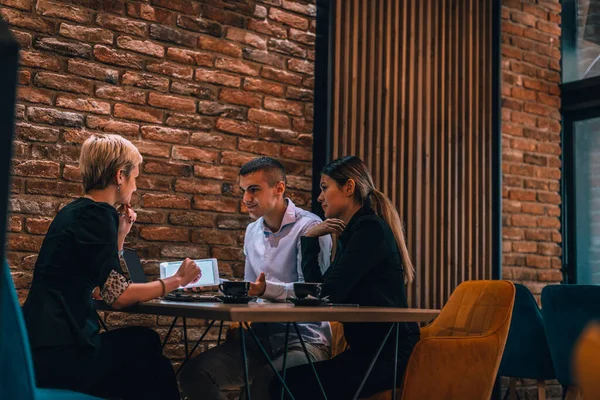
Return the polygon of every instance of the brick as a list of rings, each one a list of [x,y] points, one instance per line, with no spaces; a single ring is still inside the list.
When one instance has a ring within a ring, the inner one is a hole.
[[[96,90],[95,95],[100,98],[127,102],[142,105],[146,103],[146,94],[143,90],[136,89],[129,87],[103,85],[105,86],[98,86]]]
[[[539,270],[537,276],[537,280],[541,282],[554,282],[559,283],[563,280],[563,275],[561,271],[559,270]]]
[[[56,107],[59,107],[98,114],[110,114],[110,104],[93,98],[86,98],[69,95],[59,95],[56,99]]]
[[[538,220],[538,226],[542,228],[547,228],[560,229],[561,225],[560,221],[558,218],[554,217],[539,217]]]
[[[187,164],[180,164],[163,162],[153,161],[146,161],[144,167],[144,172],[152,174],[166,175],[173,176],[191,176],[192,167]]]
[[[524,180],[524,188],[529,189],[545,190],[549,190],[549,186],[547,181],[543,181],[532,179],[528,179]]]
[[[198,148],[190,147],[178,146],[174,146],[172,152],[172,158],[176,160],[200,161],[207,163],[215,163],[219,157],[219,153],[216,151],[207,150]]]
[[[61,111],[49,108],[29,107],[28,106],[27,113],[29,121],[43,123],[51,125],[57,125],[67,127],[82,127],[84,124],[84,116],[76,113]]]
[[[196,15],[200,12],[200,6],[196,1],[182,0],[152,0],[151,3],[157,6],[167,8],[172,10],[181,12],[185,14]]]
[[[276,8],[270,8],[269,13],[269,18],[275,21],[280,22],[291,27],[303,30],[307,30],[309,25],[308,19],[296,15]]]
[[[284,88],[282,85],[260,79],[252,78],[245,78],[243,86],[244,90],[260,92],[277,96],[283,96],[284,92]]]
[[[539,20],[536,24],[536,28],[541,31],[547,33],[560,37],[561,34],[561,30],[559,25],[555,23],[544,21]]]
[[[143,156],[147,156],[165,158],[169,158],[171,153],[171,146],[167,144],[157,143],[153,142],[149,142],[143,141],[145,142],[138,142],[134,143],[135,145]]]
[[[202,5],[201,11],[201,15],[205,16],[209,20],[215,21],[225,25],[233,26],[241,28],[246,28],[248,24],[248,17],[233,12],[227,11],[221,7],[218,8],[207,5]]]
[[[201,49],[216,52],[230,56],[238,58],[242,56],[242,49],[240,46],[228,41],[207,37],[202,36],[198,38],[198,45]]]
[[[189,67],[177,65],[169,62],[162,62],[158,63],[147,64],[146,68],[148,71],[177,78],[184,79],[192,79],[193,75],[193,68]]]
[[[114,69],[108,68],[99,64],[81,60],[71,59],[68,62],[68,71],[71,73],[82,76],[113,84],[118,83],[119,71]]]
[[[210,70],[200,69],[196,69],[195,78],[198,82],[199,81],[230,87],[239,87],[241,83],[241,79],[235,75],[224,73]]]
[[[146,107],[142,107],[124,104],[119,104],[114,105],[114,116],[120,118],[138,121],[141,121],[154,123],[158,123],[162,122],[163,113],[161,111],[157,110],[150,109]]]
[[[287,38],[287,31],[285,28],[275,24],[272,24],[265,19],[261,20],[250,19],[248,25],[249,30],[280,38]]]
[[[83,195],[83,191],[81,185],[76,183],[70,183],[58,181],[59,182],[51,181],[28,181],[26,193],[31,194],[64,197],[79,197]]]
[[[164,214],[160,212],[156,211],[140,210],[136,210],[137,215],[136,224],[161,224],[165,223],[166,218]]]
[[[261,110],[255,109],[250,109],[248,112],[248,120],[256,123],[261,125],[265,125],[282,128],[290,128],[290,122],[289,117],[282,114]]]
[[[287,0],[283,0],[282,4],[284,9],[292,11],[312,17],[317,17],[317,10],[315,4],[302,4],[296,1]]]
[[[148,98],[148,103],[153,106],[160,108],[164,108],[189,112],[196,112],[196,104],[194,100],[188,98],[165,95],[151,92]]]
[[[511,13],[511,20],[518,24],[523,25],[527,27],[535,27],[537,22],[539,18],[537,16],[526,13],[518,12],[519,11],[514,11],[512,12]]]
[[[223,166],[217,166],[205,164],[195,164],[194,167],[194,175],[199,177],[229,181],[237,181],[239,170],[235,168]]]
[[[221,215],[217,217],[217,225],[219,229],[231,229],[238,230],[245,229],[251,221],[249,217],[247,216],[222,215]]]
[[[181,209],[190,209],[191,200],[187,197],[171,195],[155,194],[147,194],[142,195],[142,203],[144,207],[153,208]]]
[[[525,100],[532,101],[536,100],[536,92],[532,90],[528,90],[523,88],[516,87],[511,89],[511,95],[515,98]]]
[[[189,129],[212,130],[213,126],[213,120],[214,119],[193,114],[172,114],[167,117],[166,123],[167,125]]]
[[[260,66],[255,65],[239,60],[233,59],[229,59],[218,57],[215,61],[215,66],[216,68],[245,75],[254,76],[259,76]]]
[[[314,99],[314,94],[312,90],[309,90],[300,88],[292,87],[288,87],[288,89],[286,97],[290,99],[298,100],[306,102],[312,102]]]
[[[127,7],[127,15],[137,18],[140,18],[149,21],[157,22],[166,25],[173,25],[175,21],[175,13],[159,8],[153,7],[147,4],[133,3],[128,2],[126,5]]]
[[[63,55],[73,57],[90,58],[91,54],[91,46],[87,44],[81,43],[76,43],[59,40],[55,38],[40,38],[35,41],[35,47],[40,49],[49,51]]]
[[[548,162],[547,157],[533,154],[525,154],[523,159],[524,163],[529,164],[531,164],[541,166],[546,166]]]
[[[267,15],[267,8],[263,6],[259,5],[255,5],[255,10],[253,15],[258,18],[266,19]]]
[[[167,58],[182,63],[202,66],[206,66],[210,67],[214,65],[214,56],[208,53],[188,50],[184,49],[170,47],[167,51]]]
[[[222,26],[218,23],[207,19],[201,18],[193,18],[188,16],[182,15],[178,15],[176,25],[184,29],[196,32],[205,33],[217,37],[221,37],[223,31]]]
[[[511,115],[511,121],[515,123],[518,123],[529,126],[535,126],[537,121],[537,119],[535,116],[520,112],[513,112]]]
[[[36,74],[34,81],[35,85],[57,90],[71,92],[87,94],[92,94],[92,90],[93,86],[92,83],[84,79],[78,78],[71,76],[55,74],[55,73],[40,72]]]
[[[218,103],[219,102],[200,101],[198,104],[198,112],[201,114],[213,116],[221,116],[234,119],[243,119],[244,111],[242,107]]]
[[[102,118],[94,116],[87,116],[87,127],[91,129],[98,130],[105,132],[112,133],[116,133],[128,136],[137,136],[139,132],[139,125],[131,123],[109,119]]]
[[[42,19],[38,18],[32,18],[22,12],[7,8],[2,8],[0,14],[7,23],[12,27],[18,27],[43,33],[50,34],[52,33],[54,28],[52,23]]]
[[[262,139],[272,141],[279,141],[292,144],[308,144],[301,140],[299,133],[291,130],[278,129],[270,127],[265,126],[261,126],[259,129],[259,137]]]
[[[537,197],[538,201],[545,203],[554,204],[561,204],[561,199],[559,194],[555,193],[545,193],[541,192],[537,194]]]
[[[512,249],[514,252],[523,253],[536,253],[537,251],[538,246],[536,242],[513,242],[512,245]]]
[[[79,161],[80,150],[76,147],[52,144],[51,145],[45,144],[34,144],[32,147],[31,158],[35,160],[51,160],[59,162],[75,163]]]
[[[243,261],[245,258],[243,252],[243,250],[238,247],[217,247],[213,246],[211,249],[211,256],[219,259],[220,260],[228,260]]]
[[[243,136],[256,136],[258,131],[257,126],[251,123],[243,122],[225,118],[221,117],[217,119],[216,125],[216,129],[221,131]]]
[[[261,107],[262,103],[262,96],[244,91],[240,90],[226,89],[222,89],[219,96],[219,100],[224,102],[247,106],[257,108]]]
[[[132,35],[141,37],[145,36],[147,24],[143,22],[136,21],[131,19],[107,14],[99,14],[96,19],[96,23],[101,26],[114,31],[126,33]]]
[[[53,17],[65,19],[76,22],[89,24],[92,20],[91,12],[87,9],[56,1],[38,0],[36,3],[36,11],[38,15],[46,17]]]
[[[525,103],[523,106],[523,111],[529,113],[545,116],[551,115],[552,109],[546,106],[535,103]]]
[[[221,149],[227,149],[231,150],[235,149],[237,140],[235,137],[230,136],[221,134],[217,134],[205,132],[194,132],[190,139],[190,144],[197,146],[204,147],[209,147]]]
[[[529,255],[527,256],[526,257],[526,263],[528,267],[545,268],[550,268],[551,266],[551,262],[549,257],[540,256],[536,255]]]
[[[205,194],[220,195],[222,192],[222,186],[221,182],[195,179],[177,179],[175,183],[175,191],[179,192],[195,194]]]
[[[81,26],[73,25],[66,23],[61,23],[59,29],[59,34],[62,36],[77,40],[84,42],[101,43],[111,45],[113,41],[113,35],[110,31],[99,28],[92,28]]]
[[[101,62],[109,64],[117,65],[130,68],[139,69],[143,68],[144,59],[139,56],[119,51],[117,51],[101,45],[94,46],[94,55],[95,59]]]
[[[169,128],[161,126],[142,126],[141,130],[142,138],[147,139],[154,140],[162,142],[182,144],[188,142],[190,134],[190,132],[179,129]]]
[[[59,58],[51,55],[36,52],[26,51],[20,51],[20,63],[22,66],[26,66],[35,68],[39,68],[54,71],[60,71],[61,65]]]
[[[169,27],[160,25],[152,24],[149,30],[150,34],[150,38],[165,42],[174,43],[189,47],[195,47],[197,40],[196,36],[192,34],[186,33],[181,31],[174,28]]]
[[[23,140],[41,142],[55,143],[58,139],[59,134],[59,130],[57,129],[39,126],[38,126],[22,122],[15,125],[15,133],[16,137]]]
[[[19,87],[17,90],[17,100],[33,103],[38,103],[42,104],[51,105],[52,103],[52,92],[42,89],[38,89],[31,87]]]
[[[14,173],[19,176],[37,177],[46,178],[58,178],[59,174],[60,167],[58,163],[50,161],[27,160],[16,164],[14,167]]]
[[[277,68],[282,69],[285,67],[285,58],[279,55],[270,53],[266,51],[259,50],[248,48],[243,48],[243,58],[249,60],[263,64],[269,65]]]
[[[171,86],[171,92],[180,94],[193,96],[199,99],[206,100],[215,98],[215,93],[211,88],[200,85],[189,83],[177,82],[173,82]]]
[[[18,119],[23,119],[25,116],[25,106],[21,104],[17,104],[15,107],[15,118]]]
[[[26,49],[31,47],[33,42],[32,36],[30,33],[22,32],[12,29],[11,31],[15,39],[19,45],[20,49]]]
[[[201,259],[208,258],[209,254],[208,249],[203,248],[197,245],[193,245],[189,246],[170,246],[166,247],[161,250],[161,257],[171,257],[181,259],[188,257],[195,259]],[[187,337],[191,339],[190,331],[188,331],[189,336]],[[188,321],[188,327],[190,326]]]
[[[227,231],[217,231],[213,229],[197,229],[192,234],[192,242],[197,243],[201,243],[223,245],[236,245],[236,240],[237,232]]]
[[[293,115],[302,116],[304,104],[299,102],[268,97],[266,97],[264,101],[264,109],[271,110],[283,112]]]
[[[31,10],[32,6],[32,0],[0,0],[0,4],[3,5],[10,7],[16,8],[24,11],[28,11]]]
[[[142,176],[137,178],[136,183],[138,188],[143,190],[164,191],[171,191],[172,187],[171,182],[172,178],[157,177],[151,176]]]
[[[299,146],[285,145],[285,144],[281,146],[281,156],[295,160],[308,161],[312,161],[312,148],[308,148]]]
[[[238,143],[238,148],[243,151],[252,153],[265,155],[273,157],[277,157],[279,154],[279,146],[277,143],[252,140],[244,139],[240,139]]]
[[[12,197],[9,201],[9,208],[11,212],[15,213],[30,214],[34,214],[40,216],[48,215],[49,216],[54,216],[57,211],[57,201],[43,201],[35,199],[27,198],[18,198]]]
[[[223,197],[212,199],[205,196],[194,196],[192,202],[192,208],[197,210],[210,211],[222,212],[227,213],[234,213],[238,211],[238,206],[240,202],[238,199],[235,199]]]
[[[246,30],[235,28],[228,28],[226,37],[231,40],[245,44],[262,50],[267,50],[267,41],[262,37]]]
[[[18,216],[10,216],[8,223],[8,225],[7,230],[11,232],[18,232],[22,231],[23,227],[22,217]]]
[[[270,38],[268,41],[268,48],[272,51],[283,54],[291,56],[304,58],[307,56],[307,52],[304,48],[297,44],[288,40],[284,39],[280,39]],[[289,68],[289,61],[288,66]]]
[[[187,242],[189,239],[189,229],[182,228],[147,226],[149,227],[142,227],[140,231],[140,237],[145,240],[152,241],[181,242]]]
[[[65,165],[63,171],[62,177],[66,180],[71,181],[81,182],[81,173],[78,167],[73,166],[69,165]]]
[[[302,81],[302,77],[297,75],[296,74],[266,66],[264,66],[261,72],[261,76],[264,78],[276,81],[293,85],[300,85]]]
[[[161,92],[165,92],[168,90],[169,82],[168,78],[159,77],[149,74],[126,71],[122,78],[122,84],[129,86],[134,86],[147,89],[153,89]]]
[[[294,29],[295,28],[290,28],[289,35],[290,40],[294,41],[299,42],[308,46],[314,46],[316,41],[316,36],[315,34]]]
[[[144,54],[160,58],[164,57],[165,53],[165,48],[151,41],[145,40],[140,40],[133,38],[129,36],[119,36],[117,39],[117,46],[120,48]]]
[[[523,214],[521,215],[513,215],[511,220],[512,224],[512,226],[519,227],[536,227],[537,225],[537,217],[532,215],[527,215]]]
[[[169,223],[175,225],[192,226],[215,227],[214,218],[210,215],[204,213],[192,212],[172,212],[169,216]]]
[[[559,168],[544,168],[540,167],[535,169],[535,176],[538,178],[549,179],[553,179],[560,180],[561,177],[561,173]],[[546,160],[545,156],[544,159]]]
[[[19,234],[8,234],[7,248],[11,250],[22,251],[39,252],[44,238],[39,236],[35,236]],[[16,286],[21,287],[30,286],[31,280],[31,276],[28,276],[27,283],[25,283],[21,280],[16,282]]]

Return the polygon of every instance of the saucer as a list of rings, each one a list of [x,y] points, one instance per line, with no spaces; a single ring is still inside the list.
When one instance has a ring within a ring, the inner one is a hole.
[[[305,298],[301,299],[297,298],[289,298],[289,301],[293,303],[297,306],[319,306],[328,304],[328,300],[318,298],[314,298],[310,297],[312,298]]]
[[[255,298],[256,297],[246,296],[238,296],[218,295],[220,296],[216,296],[216,298],[220,299],[223,303],[228,304],[246,304]]]

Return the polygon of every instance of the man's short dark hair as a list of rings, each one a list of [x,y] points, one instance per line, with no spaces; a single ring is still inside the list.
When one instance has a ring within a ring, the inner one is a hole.
[[[269,177],[269,185],[274,186],[277,182],[282,181],[287,184],[287,181],[284,167],[279,161],[271,157],[260,157],[252,160],[243,165],[240,171],[239,176],[245,176],[260,171],[264,171],[268,173]]]

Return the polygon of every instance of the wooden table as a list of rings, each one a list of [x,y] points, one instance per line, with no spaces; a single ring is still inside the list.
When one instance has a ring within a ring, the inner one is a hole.
[[[327,321],[372,323],[379,322],[393,323],[373,359],[360,386],[356,392],[354,399],[358,398],[360,392],[391,333],[395,329],[396,348],[398,348],[398,341],[399,323],[406,322],[428,322],[434,319],[441,311],[433,309],[415,309],[405,308],[353,306],[296,306],[290,303],[272,303],[266,302],[243,304],[231,304],[200,302],[179,302],[159,300],[153,300],[120,310],[113,310],[101,301],[96,301],[95,305],[98,310],[180,317],[184,317],[184,333],[187,348],[187,335],[185,335],[185,318],[207,319],[212,321],[189,354],[191,355],[215,321],[251,322],[274,322],[285,323],[293,325],[309,362],[313,368],[316,378],[321,383],[297,326],[298,322],[314,322]],[[274,372],[292,399],[294,399],[285,382],[285,361],[283,367],[283,378],[275,368],[267,353],[252,330],[250,325],[244,324],[264,354]],[[247,398],[250,399],[249,385],[247,365],[244,361],[245,386]],[[241,358],[246,361],[246,352],[245,335],[241,334]],[[396,398],[396,390],[392,390],[392,399]],[[327,399],[326,394],[321,385],[322,395]],[[176,319],[169,330],[168,337],[175,323]],[[396,377],[394,373],[394,389],[396,385]],[[288,336],[286,333],[286,350]]]

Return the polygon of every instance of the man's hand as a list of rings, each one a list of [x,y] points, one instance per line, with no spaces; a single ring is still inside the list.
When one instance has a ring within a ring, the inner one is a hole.
[[[250,288],[248,292],[248,295],[254,297],[259,297],[263,295],[266,289],[266,281],[264,272],[262,272],[258,278],[255,283],[250,283]]]

